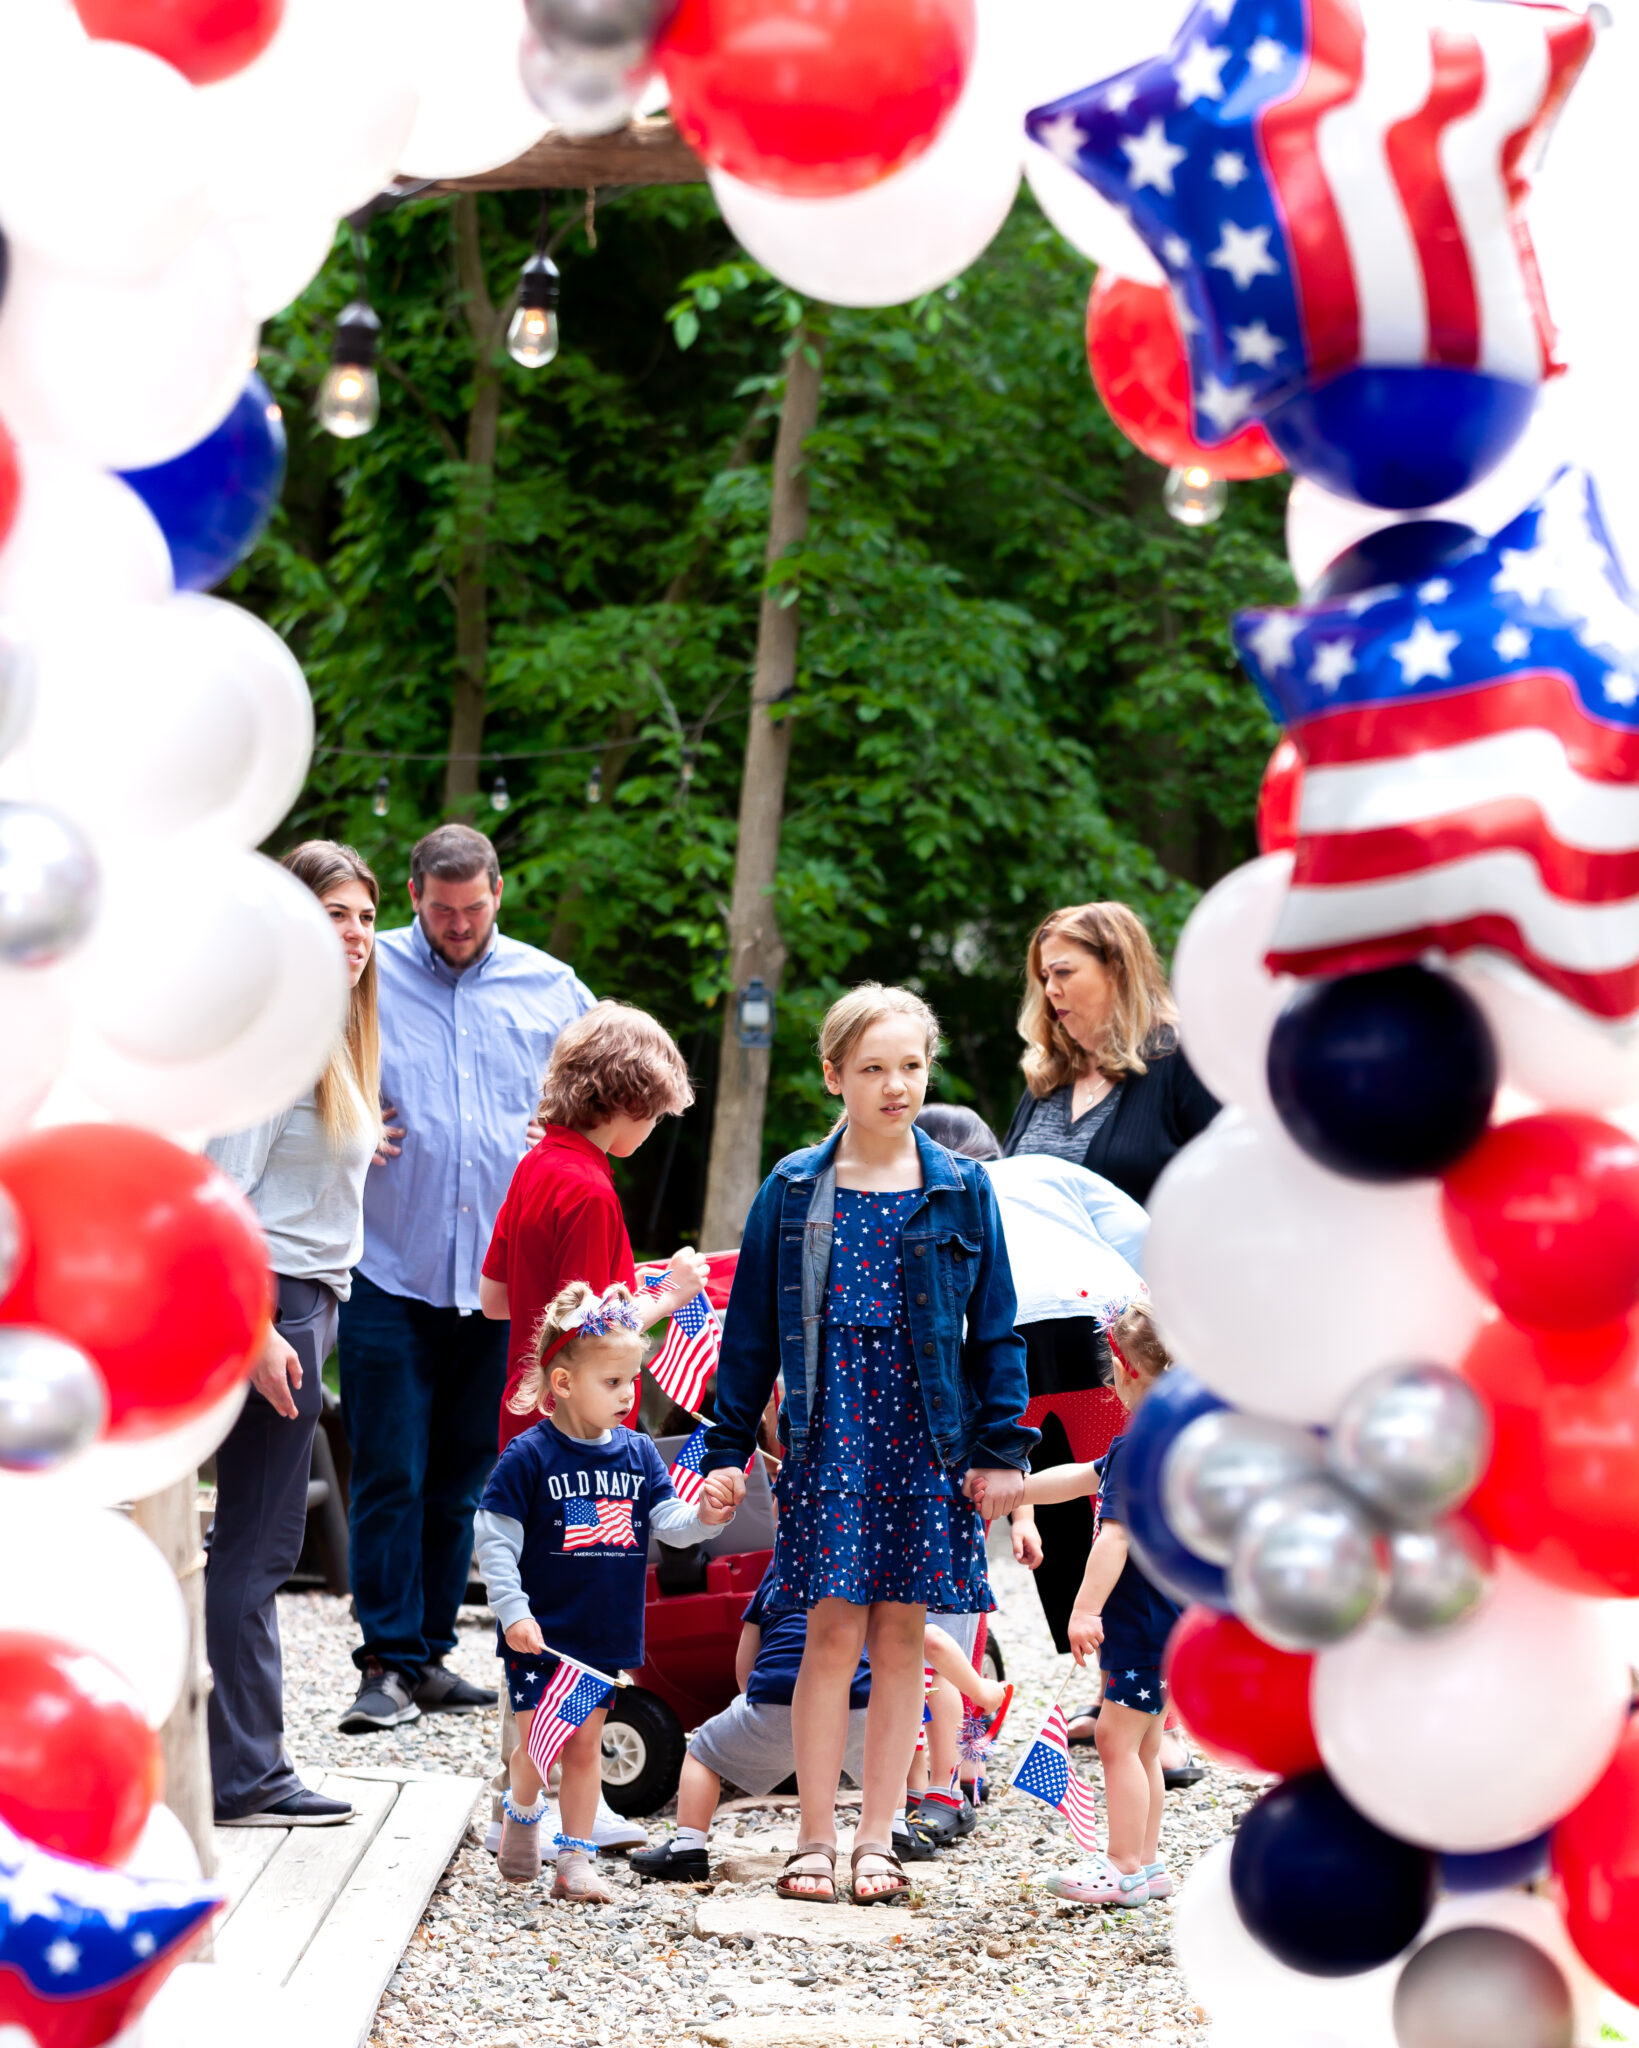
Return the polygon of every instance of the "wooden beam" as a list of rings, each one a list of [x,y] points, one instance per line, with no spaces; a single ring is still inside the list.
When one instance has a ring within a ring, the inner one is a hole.
[[[705,165],[674,127],[668,115],[633,120],[625,129],[599,137],[571,138],[554,130],[513,162],[469,178],[442,181],[440,189],[455,191],[570,189],[617,186],[637,186],[704,182]]]

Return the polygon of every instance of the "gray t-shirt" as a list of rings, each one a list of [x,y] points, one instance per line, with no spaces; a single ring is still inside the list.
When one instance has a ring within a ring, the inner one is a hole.
[[[1067,1084],[1048,1096],[1034,1101],[1028,1122],[1014,1150],[1026,1154],[1048,1154],[1077,1165],[1084,1165],[1089,1145],[1104,1123],[1113,1115],[1125,1085],[1124,1081],[1114,1084],[1109,1093],[1073,1121],[1071,1115],[1073,1084]]]
[[[268,1241],[272,1271],[281,1277],[322,1281],[343,1301],[350,1297],[352,1267],[363,1253],[362,1206],[365,1180],[377,1140],[373,1126],[347,1131],[338,1150],[329,1142],[312,1090],[289,1109],[245,1131],[209,1141],[205,1151],[248,1199]]]

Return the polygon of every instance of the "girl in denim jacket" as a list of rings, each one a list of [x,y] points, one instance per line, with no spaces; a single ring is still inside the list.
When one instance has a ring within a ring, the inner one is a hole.
[[[808,1638],[793,1701],[793,1733],[802,1806],[800,1845],[776,1885],[788,1897],[835,1901],[835,1800],[846,1741],[849,1685],[864,1645],[872,1670],[862,1809],[852,1860],[852,1896],[863,1905],[900,1897],[910,1888],[890,1845],[921,1718],[925,1610],[990,1611],[981,1515],[1005,1515],[1019,1499],[1035,1433],[1018,1422],[1027,1399],[1023,1341],[1014,1333],[1015,1295],[995,1199],[982,1170],[915,1129],[940,1035],[931,1009],[911,991],[867,983],[831,1007],[819,1037],[826,1088],[843,1099],[843,1115],[826,1144],[784,1158],[761,1188],[747,1221],[729,1306],[704,1469],[713,1505],[736,1505],[759,1418],[778,1375],[785,1381],[779,1431],[788,1451],[776,1489],[781,1512],[771,1578],[776,1601],[809,1610]]]

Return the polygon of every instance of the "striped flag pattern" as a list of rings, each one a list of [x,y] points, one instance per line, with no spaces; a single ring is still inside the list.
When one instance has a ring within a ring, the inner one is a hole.
[[[702,1465],[707,1431],[705,1425],[700,1425],[688,1439],[669,1468],[669,1475],[678,1498],[691,1505],[699,1499],[703,1489]],[[744,1469],[749,1473],[756,1461],[757,1452],[753,1452]]]
[[[1421,8],[1396,0],[1201,0],[1165,54],[1029,114],[1028,132],[1127,214],[1172,281],[1190,359],[1197,436],[1219,443],[1299,389],[1362,364],[1460,368],[1531,386],[1561,368],[1523,213],[1529,170],[1593,44],[1592,23],[1567,8],[1462,0]]]
[[[565,1502],[565,1532],[563,1549],[567,1551],[606,1546],[637,1548],[633,1519],[634,1503],[629,1499],[573,1498]]]
[[[533,1714],[526,1751],[542,1778],[546,1778],[566,1743],[591,1715],[606,1703],[615,1688],[610,1682],[569,1659],[562,1658]]]
[[[1091,1855],[1100,1849],[1093,1789],[1075,1773],[1069,1755],[1067,1726],[1061,1706],[1054,1704],[1044,1728],[1028,1750],[1012,1780],[1013,1786],[1066,1815],[1079,1848]]]
[[[646,1367],[657,1383],[677,1406],[698,1413],[707,1383],[717,1368],[720,1351],[720,1326],[703,1290],[673,1311],[660,1351]],[[665,1268],[644,1268],[641,1275],[644,1286],[656,1293],[665,1285]]]
[[[1416,958],[1428,948],[1502,950],[1543,983],[1603,1020],[1639,1016],[1639,611],[1613,553],[1590,480],[1567,469],[1510,525],[1414,586],[1382,586],[1336,602],[1238,616],[1234,634],[1242,659],[1306,759],[1293,878],[1266,960],[1272,971],[1306,975],[1348,973]]]

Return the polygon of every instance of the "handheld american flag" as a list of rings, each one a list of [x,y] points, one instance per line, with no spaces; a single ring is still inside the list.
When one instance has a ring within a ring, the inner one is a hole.
[[[1090,1854],[1098,1853],[1099,1845],[1093,1789],[1074,1772],[1068,1752],[1067,1726],[1061,1707],[1055,1703],[1045,1726],[1024,1757],[1012,1781],[1013,1786],[1066,1815],[1077,1845]]]
[[[674,1309],[660,1350],[647,1367],[656,1382],[677,1406],[698,1413],[708,1379],[717,1368],[720,1351],[720,1328],[704,1291]],[[665,1269],[643,1269],[643,1284],[652,1292],[659,1292],[666,1282]]]
[[[698,1500],[703,1490],[702,1466],[707,1432],[705,1425],[700,1425],[679,1451],[668,1471],[677,1497],[689,1505]],[[754,1452],[744,1468],[749,1473],[758,1453]]]
[[[527,1744],[527,1754],[544,1780],[567,1742],[594,1712],[603,1706],[615,1689],[612,1683],[596,1672],[588,1670],[570,1659],[562,1658],[534,1712]]]
[[[1267,960],[1272,971],[1304,975],[1349,973],[1415,959],[1427,948],[1504,950],[1543,983],[1600,1018],[1639,1015],[1639,611],[1617,564],[1587,477],[1564,470],[1540,499],[1488,542],[1476,542],[1416,584],[1386,585],[1333,601],[1238,616],[1234,634],[1242,659],[1306,759],[1293,877]]]
[[[565,1530],[563,1547],[566,1552],[591,1547],[611,1546],[625,1548],[637,1548],[633,1522],[634,1503],[629,1499],[577,1498],[566,1501],[564,1512]]]

